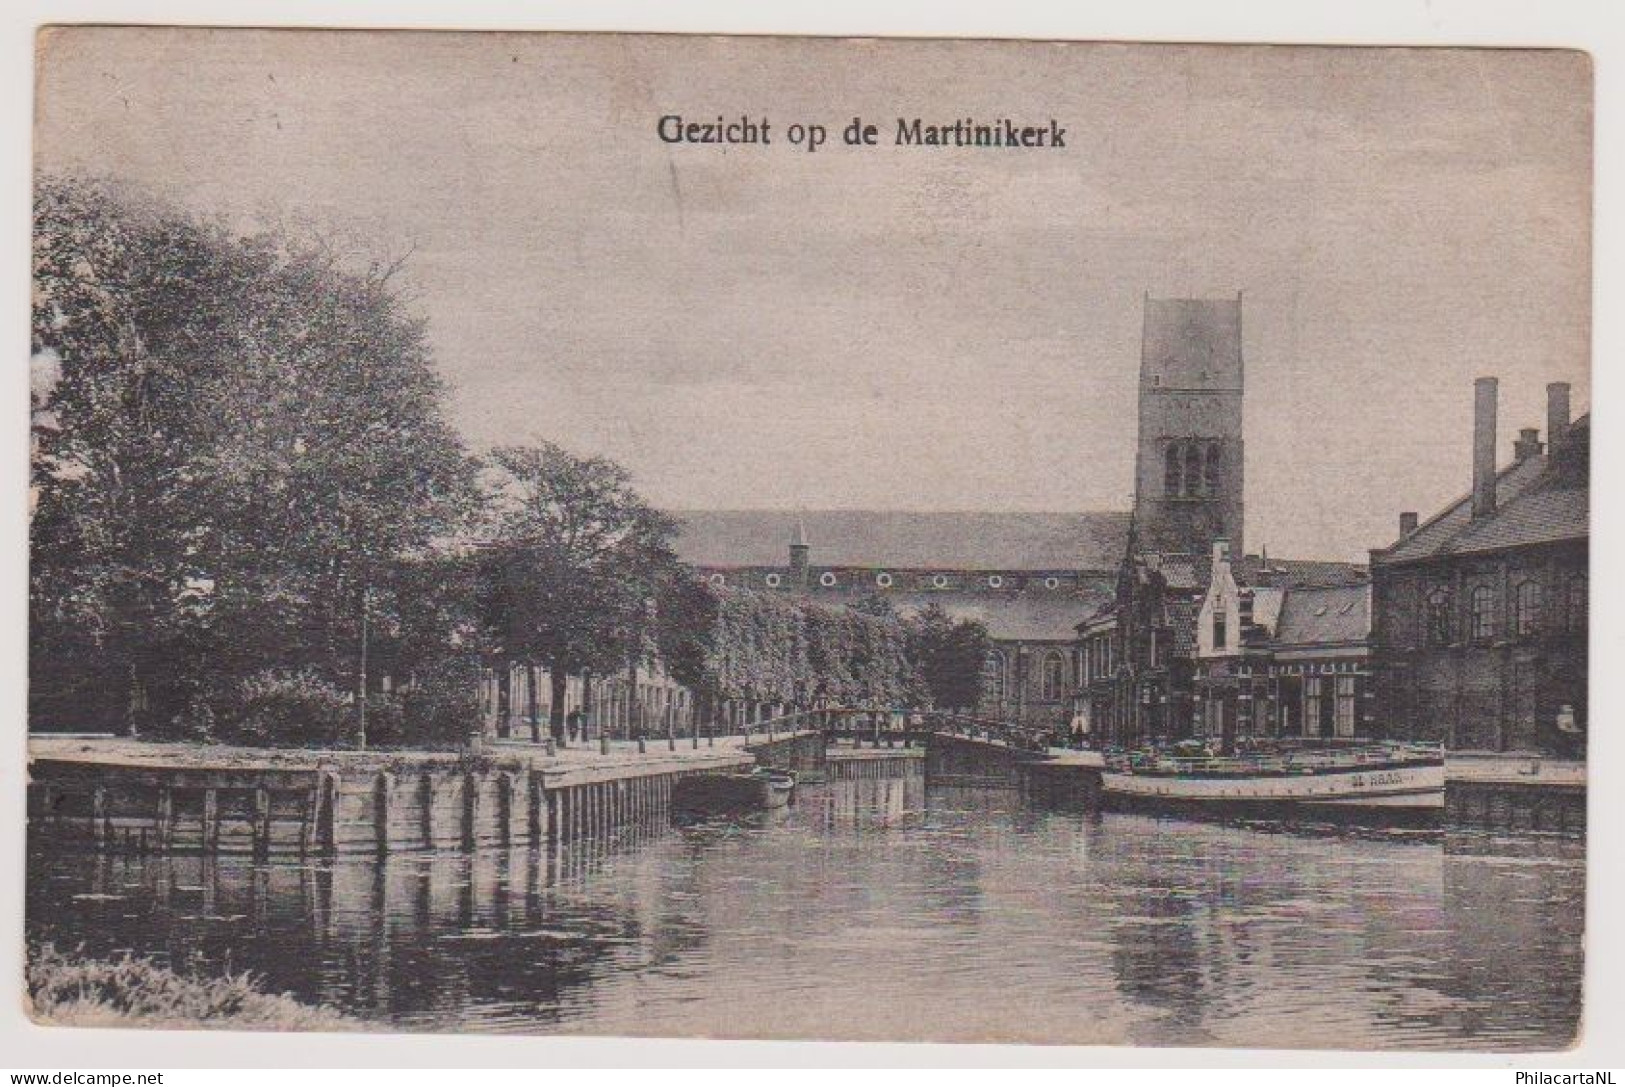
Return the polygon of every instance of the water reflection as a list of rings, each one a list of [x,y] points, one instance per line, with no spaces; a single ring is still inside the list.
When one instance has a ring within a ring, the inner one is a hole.
[[[1584,862],[1577,843],[1460,837],[1441,842],[1311,835],[1026,806],[1014,791],[927,788],[918,776],[804,786],[793,808],[753,819],[635,832],[574,848],[256,864],[247,859],[101,857],[33,851],[28,918],[32,931],[100,955],[121,950],[262,973],[268,985],[400,1028],[767,1037],[1380,1047],[1549,1048],[1567,1043],[1578,1023]]]

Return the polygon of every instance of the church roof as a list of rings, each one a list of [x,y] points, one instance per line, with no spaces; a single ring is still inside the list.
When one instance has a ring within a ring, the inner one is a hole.
[[[1110,588],[1104,587],[1080,594],[997,594],[970,592],[888,593],[885,597],[903,614],[911,614],[933,604],[940,606],[953,618],[981,621],[993,639],[1004,641],[1074,641],[1077,625],[1111,597]]]
[[[1044,571],[1115,569],[1126,548],[1129,513],[937,512],[830,510],[696,510],[674,512],[682,528],[676,545],[681,560],[702,567],[777,566],[786,564],[789,542],[801,523],[813,566],[848,566],[897,569],[1039,570]]]

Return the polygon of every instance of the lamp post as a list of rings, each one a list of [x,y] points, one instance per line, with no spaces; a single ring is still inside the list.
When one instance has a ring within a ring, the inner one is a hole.
[[[1022,724],[1025,720],[1026,691],[1027,683],[1028,651],[1027,645],[1018,645],[1016,653],[1015,681],[1016,685],[1017,702],[1016,721]]]

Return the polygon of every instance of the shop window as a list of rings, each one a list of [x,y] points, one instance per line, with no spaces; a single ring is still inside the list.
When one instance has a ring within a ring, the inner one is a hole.
[[[1356,677],[1351,675],[1336,676],[1335,732],[1338,737],[1353,737],[1357,730],[1357,690]]]

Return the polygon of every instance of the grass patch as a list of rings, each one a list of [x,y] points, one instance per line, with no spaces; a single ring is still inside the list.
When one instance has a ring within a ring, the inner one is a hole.
[[[27,997],[35,1021],[46,1025],[88,1027],[179,1027],[254,1030],[356,1030],[361,1024],[331,1008],[304,1004],[288,995],[263,992],[257,978],[249,972],[210,977],[183,973],[128,954],[103,961],[59,950],[51,943],[30,944],[26,974]]]

